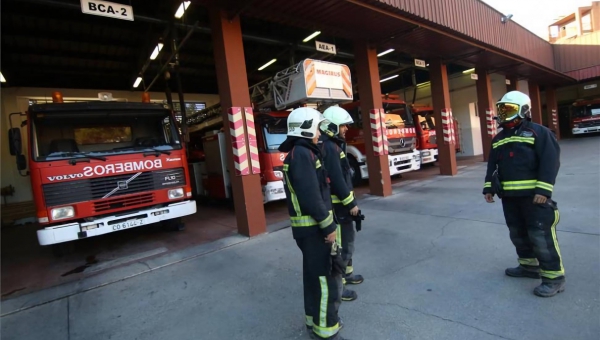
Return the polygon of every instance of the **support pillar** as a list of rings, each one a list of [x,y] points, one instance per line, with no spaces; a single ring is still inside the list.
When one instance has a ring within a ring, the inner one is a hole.
[[[370,194],[378,196],[388,196],[392,194],[391,181],[389,170],[388,155],[376,155],[373,146],[373,136],[370,122],[371,120],[370,111],[374,109],[380,109],[383,107],[382,102],[377,53],[376,49],[371,48],[366,41],[358,41],[354,43],[357,75],[359,87],[360,107],[363,124],[365,147],[369,179]]]
[[[228,110],[233,107],[247,107],[251,107],[242,39],[242,35],[239,16],[230,20],[226,12],[216,8],[210,8],[210,18],[214,51],[217,80],[221,102],[223,122],[225,126],[224,130],[226,137],[226,146],[229,151],[227,160],[231,183],[237,224],[239,233],[246,236],[254,236],[266,232],[266,223],[264,207],[262,200],[262,189],[259,174],[237,175],[234,167],[231,133],[228,124]],[[246,121],[244,121],[244,130],[247,131]],[[246,154],[250,155],[249,151],[245,145]]]
[[[492,97],[492,90],[490,76],[485,69],[476,69],[476,73],[478,76],[478,80],[476,81],[477,97],[477,102],[480,122],[483,150],[483,160],[488,161],[492,145],[492,137],[488,131],[487,125],[488,125],[487,111],[493,112],[491,116],[496,116],[495,109],[495,102]],[[514,86],[518,86],[515,78]],[[511,86],[513,83],[511,79]]]
[[[456,141],[449,143],[445,142],[444,133],[444,127],[442,123],[442,110],[451,110],[451,104],[448,79],[447,66],[439,59],[434,59],[430,63],[431,91],[435,122],[437,147],[438,147],[438,163],[440,167],[440,175],[446,175],[453,176],[457,174],[456,154]],[[454,126],[453,121],[450,121],[451,126]],[[458,133],[454,131],[455,137]]]
[[[514,91],[518,91],[519,89],[518,77],[514,76],[507,76],[506,79],[507,80],[511,83],[510,84],[506,84],[506,91],[509,92]]]
[[[555,88],[552,86],[546,86],[545,92],[546,94],[547,118],[548,124],[548,128],[555,132],[556,138],[560,141],[560,130],[558,114],[556,94]]]
[[[529,96],[531,100],[532,107],[531,108],[531,117],[532,121],[538,124],[542,124],[541,103],[540,92],[538,84],[529,80],[528,83],[529,92]]]

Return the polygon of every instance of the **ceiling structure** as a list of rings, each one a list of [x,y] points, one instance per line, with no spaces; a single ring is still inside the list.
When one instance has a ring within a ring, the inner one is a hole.
[[[406,21],[363,6],[356,1],[333,0],[315,1],[303,0],[287,1],[265,0],[194,0],[180,20],[173,16],[182,2],[178,0],[149,1],[137,0],[115,0],[133,6],[134,22],[83,14],[79,0],[5,0],[2,5],[2,73],[7,80],[2,86],[123,90],[141,90],[152,84],[150,91],[165,91],[164,77],[158,75],[172,54],[173,36],[179,43],[188,36],[178,53],[182,88],[185,93],[218,93],[210,28],[207,6],[223,6],[232,17],[241,16],[245,58],[249,85],[257,83],[305,58],[313,58],[347,64],[354,72],[353,39],[367,39],[379,52],[392,48],[393,52],[379,58],[381,79],[394,75],[400,76],[382,84],[382,92],[388,92],[430,80],[427,68],[415,67],[414,59],[440,58],[449,64],[449,73],[457,73],[475,66],[485,67],[494,71],[533,77],[546,82],[569,81],[526,62],[515,60],[481,46],[434,31],[414,20]],[[314,40],[336,44],[336,55],[316,51]],[[156,60],[150,60],[150,56],[161,38],[164,45]],[[323,32],[318,37],[306,43],[301,41],[316,30]],[[133,85],[143,68],[143,82],[135,89]],[[276,62],[260,72],[258,68],[275,57]],[[169,84],[173,92],[177,90],[175,80]]]

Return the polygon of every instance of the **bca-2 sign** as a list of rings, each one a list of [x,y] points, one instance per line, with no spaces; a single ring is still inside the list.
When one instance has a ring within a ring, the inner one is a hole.
[[[132,21],[134,20],[132,7],[131,6],[114,3],[105,1],[93,0],[81,0],[82,13],[87,14],[109,17],[112,18]]]
[[[315,40],[316,47],[317,51],[326,52],[324,53],[336,54],[336,47],[335,45],[322,42],[318,41]]]

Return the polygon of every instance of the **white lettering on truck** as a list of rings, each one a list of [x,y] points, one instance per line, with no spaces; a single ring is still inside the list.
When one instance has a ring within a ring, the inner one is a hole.
[[[94,175],[103,176],[101,175],[115,174],[134,171],[157,169],[163,167],[161,158],[154,160],[148,160],[136,162],[117,163],[113,164],[90,166],[83,168],[83,173],[52,176],[47,177],[49,181],[57,181],[87,177],[90,177]]]

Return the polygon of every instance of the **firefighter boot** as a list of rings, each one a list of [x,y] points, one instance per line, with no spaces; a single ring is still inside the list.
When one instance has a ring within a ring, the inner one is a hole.
[[[529,266],[519,265],[518,267],[512,268],[508,268],[504,271],[507,276],[516,277],[524,277],[528,278],[539,279],[540,277],[539,271],[539,267],[535,266]]]
[[[359,284],[363,282],[364,280],[364,279],[361,275],[349,274],[348,274],[345,279],[345,282],[348,284]]]
[[[534,290],[534,294],[541,297],[551,297],[559,293],[564,291],[566,286],[566,281],[555,281],[557,282],[550,281],[546,281],[537,286]]]
[[[355,291],[347,289],[344,288],[342,295],[342,301],[352,301],[357,299],[357,294]]]

